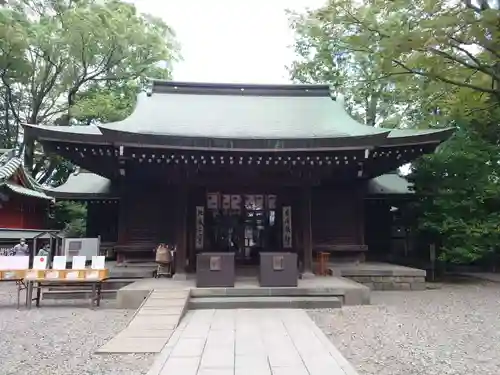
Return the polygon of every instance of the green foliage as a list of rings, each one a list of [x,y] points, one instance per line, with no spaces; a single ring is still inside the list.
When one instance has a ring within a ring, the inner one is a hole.
[[[352,0],[329,0],[325,6],[302,15],[293,15],[291,21],[297,37],[295,45],[298,59],[291,69],[292,76],[301,81],[320,81],[343,85],[347,95],[355,104],[362,103],[360,114],[367,123],[381,123],[389,117],[390,123],[405,126],[442,126],[450,116],[457,118],[467,117],[473,111],[488,109],[493,105],[497,105],[500,97],[500,34],[498,2],[482,0],[477,2],[461,1],[451,3],[445,0],[430,1],[424,0],[396,0],[392,1],[378,0],[367,2]],[[374,113],[379,117],[380,121],[373,122]],[[350,104],[356,112],[356,105]]]
[[[466,263],[487,258],[496,251],[500,232],[500,191],[498,178],[500,134],[498,123],[500,118],[500,1],[477,0],[461,0],[451,3],[446,0],[403,0],[385,1],[329,0],[323,7],[300,14],[290,13],[291,25],[295,32],[295,50],[298,57],[289,70],[296,81],[329,83],[346,95],[348,109],[352,115],[367,124],[377,126],[423,128],[448,126],[459,122],[460,133],[440,148],[436,154],[427,156],[415,163],[410,178],[415,184],[417,200],[414,213],[419,230],[441,246],[441,258],[448,262]]]
[[[465,131],[460,131],[448,143],[444,145],[433,155],[425,156],[413,165],[413,170],[409,178],[415,185],[417,200],[414,207],[419,229],[433,241],[441,244],[441,257],[444,261],[458,263],[468,263],[486,258],[492,253],[497,251],[500,243],[500,176],[498,170],[500,163],[500,155],[497,147]]]
[[[87,210],[84,204],[75,202],[65,201],[61,201],[56,203],[54,210],[53,227],[62,230],[67,237],[84,237],[86,233],[86,222]]]
[[[133,105],[133,90],[139,90],[147,75],[160,71],[163,76],[170,76],[170,69],[160,69],[156,66],[176,59],[178,50],[173,31],[161,19],[139,13],[133,5],[120,0],[81,0],[77,1],[61,0],[20,0],[0,8],[0,79],[7,96],[10,111],[16,124],[25,123],[35,124],[54,123],[67,126],[73,118],[84,123],[95,121],[113,121],[125,117]],[[26,160],[26,167],[43,182],[49,180],[58,166],[58,158],[43,156],[32,169],[33,160]],[[26,149],[33,150],[33,141],[25,138]],[[14,101],[14,95],[20,96],[20,105]]]
[[[148,82],[145,78],[171,79],[171,72],[167,69],[154,66],[146,70],[140,79],[132,81],[115,81],[95,82],[84,91],[77,95],[75,103],[71,110],[71,117],[79,123],[90,124],[94,122],[103,123],[123,120],[130,115],[134,108],[138,92],[145,90]]]
[[[439,126],[443,119],[436,115],[436,109],[445,90],[442,84],[386,66],[377,54],[372,51],[377,49],[376,43],[369,39],[348,37],[356,35],[352,25],[337,14],[339,3],[332,1],[324,7],[301,14],[289,13],[291,26],[295,32],[295,44],[296,60],[289,69],[292,78],[297,81],[307,83],[330,83],[335,91],[346,96],[347,109],[353,117],[368,125],[391,128],[398,127],[427,127]]]

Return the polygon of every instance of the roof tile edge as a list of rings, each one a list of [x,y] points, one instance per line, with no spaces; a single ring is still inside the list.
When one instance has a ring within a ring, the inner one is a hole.
[[[217,83],[195,82],[183,82],[152,79],[149,89],[149,95],[156,93],[198,94],[199,95],[233,95],[256,96],[284,96],[325,97],[332,97],[331,89],[329,85],[325,84],[259,84],[237,83]]]

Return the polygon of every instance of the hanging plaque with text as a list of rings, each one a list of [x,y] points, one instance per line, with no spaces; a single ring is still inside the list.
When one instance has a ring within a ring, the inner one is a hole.
[[[283,248],[292,248],[292,213],[291,206],[284,206],[282,210],[282,216],[283,214],[282,220],[283,226],[282,230],[283,234]]]
[[[196,206],[196,211],[195,242],[195,246],[196,250],[202,250],[204,247],[204,214],[205,216],[204,207],[202,206]]]

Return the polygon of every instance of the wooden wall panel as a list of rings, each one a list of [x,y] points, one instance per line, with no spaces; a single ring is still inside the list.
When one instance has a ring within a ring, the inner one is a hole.
[[[9,201],[5,202],[2,202],[2,208],[0,208],[0,227],[3,228],[30,229],[41,229],[45,228],[47,213],[47,208],[45,202],[40,203],[36,200],[15,195],[11,195]]]
[[[118,211],[119,209],[119,203],[117,202],[108,203],[98,202],[97,203],[89,202],[87,206],[87,218],[86,233],[88,237],[94,237],[101,236],[101,242],[117,242]]]
[[[363,201],[358,188],[323,188],[315,188],[312,193],[312,222],[313,240],[314,246],[335,245],[364,245],[363,225],[364,221],[363,206]]]
[[[175,243],[175,216],[176,193],[173,188],[163,186],[147,185],[127,184],[127,189],[123,191],[120,204],[119,223],[119,242],[123,244],[146,243],[152,243],[156,244],[162,242],[169,244]]]

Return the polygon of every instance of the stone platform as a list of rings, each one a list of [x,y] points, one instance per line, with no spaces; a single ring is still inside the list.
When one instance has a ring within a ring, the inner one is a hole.
[[[339,276],[351,279],[367,286],[373,290],[421,290],[425,289],[425,283],[426,271],[421,269],[406,267],[388,263],[374,262],[364,262],[360,263],[348,262],[330,262],[329,268],[333,276]],[[151,262],[145,263],[133,263],[122,265],[117,265],[116,262],[109,262],[110,277],[115,278],[150,278],[156,268],[156,264]],[[240,274],[248,273],[248,268],[237,268],[235,273]],[[257,266],[254,270],[255,275],[257,275]]]
[[[386,263],[373,263],[369,262],[361,263],[334,263],[332,262],[328,265],[332,275],[345,277],[362,284],[368,287],[372,290],[425,290],[426,286],[425,282],[426,274],[425,270],[407,267]]]
[[[235,286],[230,288],[197,288],[194,279],[183,280],[161,279],[143,279],[130,284],[120,289],[117,294],[117,304],[119,308],[135,309],[139,307],[152,291],[158,292],[162,291],[189,290],[190,300],[190,308],[255,308],[259,307],[276,308],[306,308],[339,307],[343,305],[361,305],[370,303],[370,292],[369,288],[346,278],[338,277],[317,277],[299,280],[298,287],[260,287],[256,278],[236,278]]]

